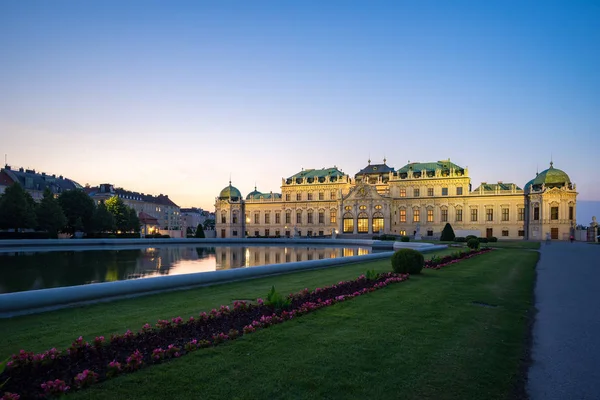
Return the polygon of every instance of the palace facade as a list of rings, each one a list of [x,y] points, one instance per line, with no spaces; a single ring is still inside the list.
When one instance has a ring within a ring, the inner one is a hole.
[[[447,160],[423,163],[416,162],[410,163],[397,170],[387,165],[385,158],[383,164],[369,164],[352,178],[336,167],[323,169],[306,169],[281,181],[281,193],[261,193],[255,189],[244,198],[238,189],[230,184],[221,191],[215,202],[216,235],[223,238],[250,237],[365,235],[391,234],[412,236],[418,232],[422,237],[438,238],[446,222],[451,224],[457,236],[473,235],[503,239],[520,239],[543,240],[548,234],[554,239],[567,240],[573,232],[576,219],[576,188],[566,173],[554,167],[552,161],[549,168],[539,173],[522,188],[513,183],[482,183],[473,190],[468,170]]]

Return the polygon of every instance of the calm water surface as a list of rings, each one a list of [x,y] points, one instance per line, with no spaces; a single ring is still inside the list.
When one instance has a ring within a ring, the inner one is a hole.
[[[185,274],[290,262],[322,259],[369,254],[372,250],[367,247],[321,247],[312,246],[249,246],[207,247],[173,246],[110,250],[6,252],[0,253],[0,293],[5,293],[68,286],[170,275]]]

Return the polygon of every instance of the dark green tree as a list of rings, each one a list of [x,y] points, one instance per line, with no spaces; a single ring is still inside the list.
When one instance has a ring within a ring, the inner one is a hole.
[[[442,231],[440,239],[442,241],[453,241],[455,237],[455,234],[452,227],[450,223],[446,223]]]
[[[78,230],[89,232],[93,231],[93,219],[95,208],[95,203],[82,189],[75,189],[66,191],[60,194],[58,201],[67,219],[66,231],[73,233]]]
[[[96,208],[93,219],[94,230],[98,232],[111,232],[115,230],[115,223],[113,215],[108,211],[104,202],[100,202]]]
[[[215,220],[213,219],[208,219],[204,221],[204,223],[203,228],[206,230],[211,230],[215,228]]]
[[[43,198],[36,210],[37,220],[37,225],[38,229],[48,232],[51,237],[57,237],[58,232],[65,227],[67,220],[59,203],[55,198],[54,195],[48,187],[44,191]]]
[[[137,213],[134,208],[129,207],[128,210],[128,223],[127,230],[130,231],[136,232],[136,233],[140,231],[141,222],[140,221]]]
[[[196,238],[205,238],[204,230],[202,224],[199,224],[196,230],[195,237]]]
[[[186,236],[192,236],[194,233],[192,228],[188,226],[186,229]]]
[[[129,208],[126,206],[121,198],[117,196],[114,196],[109,199],[105,201],[106,209],[114,216],[115,226],[116,230],[123,231],[129,231],[130,226],[129,219]]]
[[[26,192],[18,182],[6,188],[4,193],[0,198],[0,229],[15,229],[15,231],[22,229],[35,228],[36,224],[35,203],[30,194]]]

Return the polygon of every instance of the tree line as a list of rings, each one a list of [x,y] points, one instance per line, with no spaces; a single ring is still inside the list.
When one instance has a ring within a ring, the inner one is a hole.
[[[96,205],[89,195],[80,189],[71,190],[63,192],[56,198],[48,188],[45,189],[41,202],[36,203],[28,192],[24,190],[18,182],[8,187],[0,197],[0,229],[13,229],[17,232],[24,229],[33,229],[47,232],[52,237],[56,237],[59,232],[70,233],[79,232],[90,233],[113,232],[139,232],[141,223],[134,208],[126,206],[120,197],[114,196]]]

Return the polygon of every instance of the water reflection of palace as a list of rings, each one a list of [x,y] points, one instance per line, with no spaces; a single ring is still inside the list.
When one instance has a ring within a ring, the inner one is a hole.
[[[219,270],[243,267],[249,267],[273,264],[326,259],[369,254],[370,248],[325,248],[303,247],[274,247],[270,246],[240,247],[215,247],[216,261],[216,269]]]

